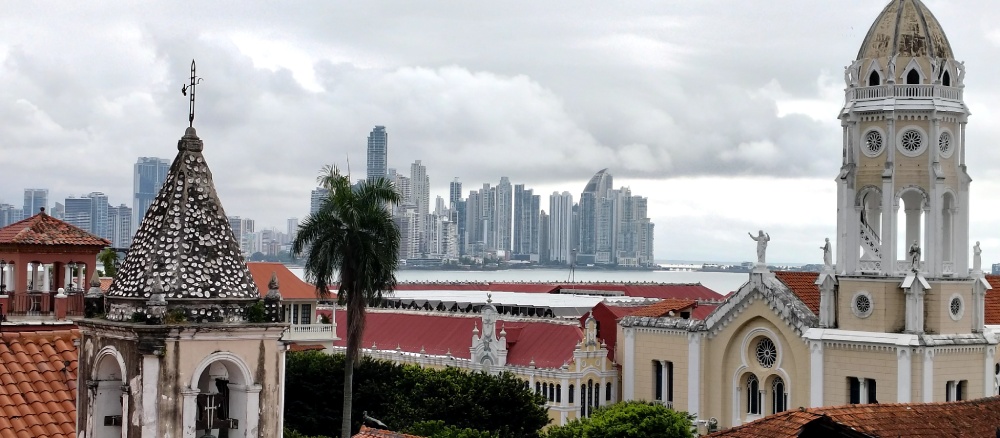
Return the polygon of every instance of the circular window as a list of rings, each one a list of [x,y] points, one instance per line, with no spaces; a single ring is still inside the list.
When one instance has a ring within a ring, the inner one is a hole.
[[[960,295],[956,294],[951,297],[949,304],[949,309],[951,318],[956,321],[960,320],[962,318],[964,311],[964,304],[962,299]]]
[[[763,338],[758,341],[756,348],[756,356],[760,365],[765,368],[771,368],[775,363],[777,355],[777,349],[774,343],[768,338]]]
[[[917,156],[924,151],[924,136],[922,132],[915,128],[910,128],[902,131],[898,138],[898,146],[900,151],[905,155],[911,157]]]
[[[874,305],[871,295],[866,291],[860,291],[853,296],[852,303],[852,309],[856,316],[860,318],[866,318],[871,315]]]
[[[873,129],[867,132],[864,139],[863,152],[865,155],[873,158],[879,155],[883,149],[883,137],[881,132]]]
[[[939,138],[939,149],[941,157],[947,158],[951,156],[951,152],[953,151],[951,134],[946,131],[942,132]]]

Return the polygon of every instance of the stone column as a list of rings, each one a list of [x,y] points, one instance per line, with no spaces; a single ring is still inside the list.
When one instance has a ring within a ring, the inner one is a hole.
[[[29,291],[37,291],[39,285],[37,284],[38,278],[38,268],[39,262],[31,262],[31,272],[29,282]]]
[[[160,371],[160,358],[155,354],[143,354],[141,376],[142,380],[140,401],[142,424],[142,436],[160,436],[158,425],[158,382]],[[185,432],[187,429],[187,418],[188,414],[187,405],[187,396],[185,393],[185,410],[184,414]],[[193,431],[194,425],[193,417],[196,407],[191,408],[192,422],[191,427]]]
[[[623,388],[623,401],[633,400],[635,391],[635,373],[636,369],[635,358],[635,329],[627,326],[622,330],[625,338],[624,353],[624,360],[622,360]]]
[[[688,373],[688,404],[686,411],[696,417],[695,420],[701,418],[702,414],[700,410],[700,378],[701,370],[700,366],[701,352],[701,335],[697,333],[692,333],[688,335],[689,348],[688,355],[689,364]]]
[[[934,401],[933,392],[934,394],[934,362],[935,350],[932,348],[927,348],[924,350],[923,365],[922,388],[921,392],[923,398],[922,402],[929,403]]]
[[[897,403],[908,403],[912,401],[912,386],[911,382],[912,368],[911,352],[909,348],[903,347],[897,347]]]
[[[822,341],[810,341],[810,407],[820,407],[825,405],[823,398],[824,380],[824,349]],[[738,399],[733,402],[738,404]]]
[[[196,434],[197,402],[197,395],[201,392],[197,389],[189,388],[185,388],[181,390],[183,399],[182,426],[182,438],[194,438]]]
[[[990,397],[996,394],[996,384],[994,376],[994,368],[996,349],[994,346],[988,346],[985,350],[985,364],[984,387],[984,397]]]

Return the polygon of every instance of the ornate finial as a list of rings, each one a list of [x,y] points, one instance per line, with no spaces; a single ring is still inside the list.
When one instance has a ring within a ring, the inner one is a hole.
[[[196,65],[194,60],[192,60],[191,67],[190,83],[182,86],[182,95],[188,96],[188,89],[190,89],[189,104],[189,127],[193,127],[193,122],[195,114],[196,85],[202,81],[202,78],[196,77]]]
[[[95,287],[100,288],[101,284],[100,278],[98,273],[97,270],[94,270],[89,284],[90,284],[91,287]]]
[[[492,295],[493,294],[489,293],[487,295],[487,303],[492,303]]]
[[[268,284],[268,288],[271,290],[275,290],[279,288],[279,283],[277,278],[276,271],[273,271],[272,274],[271,278]]]

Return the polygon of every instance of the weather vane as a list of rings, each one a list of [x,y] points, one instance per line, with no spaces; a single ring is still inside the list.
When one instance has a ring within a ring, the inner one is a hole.
[[[196,85],[202,81],[202,78],[196,76],[196,68],[195,61],[192,59],[191,68],[190,84],[186,84],[182,86],[182,95],[187,96],[187,92],[190,87],[189,108],[189,127],[193,127],[194,114],[195,110]]]

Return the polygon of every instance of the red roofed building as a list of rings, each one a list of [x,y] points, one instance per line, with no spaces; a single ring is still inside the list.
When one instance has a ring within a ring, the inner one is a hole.
[[[56,302],[53,295],[61,288],[68,292],[68,300],[72,301],[71,313],[78,314],[82,309],[83,298],[82,293],[89,273],[93,273],[98,253],[112,242],[93,235],[75,226],[45,214],[44,209],[37,214],[0,229],[0,297],[0,303],[8,317],[27,317],[34,320],[65,316],[65,308],[61,315],[56,315]]]
[[[451,366],[488,372],[509,371],[524,379],[528,385],[547,397],[550,416],[556,424],[562,424],[581,415],[588,415],[595,407],[618,401],[618,372],[608,358],[607,346],[597,337],[597,321],[591,318],[582,325],[577,322],[550,318],[532,318],[501,316],[494,305],[488,302],[478,314],[405,310],[371,309],[367,315],[367,325],[362,343],[365,353],[373,357],[403,363],[413,363],[431,367]],[[345,312],[336,312],[337,327],[347,327]],[[335,343],[336,349],[343,349],[345,341],[342,334]]]
[[[250,262],[247,266],[254,282],[263,297],[270,289],[278,289],[285,309],[285,321],[289,326],[282,339],[299,345],[296,349],[309,348],[314,350],[317,346],[328,350],[333,347],[333,341],[337,339],[336,322],[333,317],[335,308],[335,295],[331,295],[328,299],[322,300],[318,297],[315,286],[302,280],[281,263],[263,262]]]

